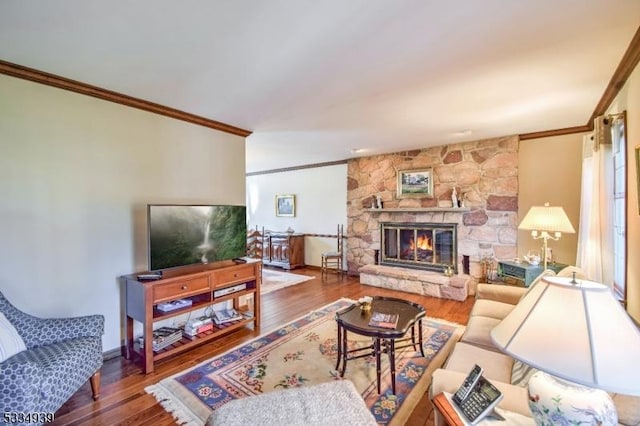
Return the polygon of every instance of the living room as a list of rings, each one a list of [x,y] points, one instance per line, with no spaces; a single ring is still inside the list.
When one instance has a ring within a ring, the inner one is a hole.
[[[26,56],[10,55],[8,44],[21,45],[5,35],[0,54],[3,69],[0,77],[1,191],[0,232],[6,245],[0,260],[5,275],[0,281],[0,291],[21,310],[44,318],[98,314],[105,315],[103,350],[111,356],[119,355],[124,336],[122,287],[118,277],[147,269],[147,203],[247,205],[247,226],[282,231],[288,228],[310,235],[306,240],[305,265],[320,267],[320,254],[334,246],[336,225],[345,223],[348,235],[353,234],[354,217],[349,204],[350,165],[368,158],[431,149],[454,151],[463,144],[512,137],[518,141],[509,166],[518,170],[516,182],[499,189],[502,195],[517,197],[516,217],[523,218],[531,206],[547,203],[563,207],[576,230],[580,219],[581,168],[583,137],[591,132],[589,118],[594,109],[608,115],[626,111],[628,149],[627,190],[627,313],[640,323],[640,268],[633,256],[640,248],[640,217],[638,213],[638,176],[634,149],[640,139],[640,72],[636,60],[620,88],[612,78],[638,27],[629,33],[629,20],[625,20],[625,43],[616,47],[618,54],[595,99],[599,101],[609,92],[607,84],[615,86],[615,95],[600,107],[594,102],[583,106],[588,113],[565,125],[506,132],[487,138],[464,135],[434,142],[425,136],[425,145],[381,153],[351,152],[361,146],[345,141],[343,158],[316,162],[313,168],[303,164],[263,167],[247,165],[250,143],[242,136],[33,81],[24,76],[16,78],[14,64],[73,79],[76,74],[55,68],[40,68]],[[556,261],[575,265],[578,234],[568,234],[552,244]],[[541,245],[525,232],[517,231],[512,251],[502,258],[521,257]],[[279,194],[296,194],[296,216],[278,218],[274,213],[274,197]],[[545,132],[573,126],[583,127],[581,131],[562,133]],[[86,82],[129,95],[124,86],[110,86]],[[81,406],[87,416],[103,402]],[[14,6],[1,19],[18,16],[19,6]],[[137,76],[133,84],[141,84],[152,75]],[[222,120],[221,116],[211,113],[210,120]],[[449,194],[442,194],[442,201],[450,200]],[[137,379],[133,374],[123,386]],[[541,132],[535,138],[521,136]],[[286,150],[276,153],[286,159]],[[334,300],[342,296],[336,288]],[[164,375],[178,368],[176,363]]]

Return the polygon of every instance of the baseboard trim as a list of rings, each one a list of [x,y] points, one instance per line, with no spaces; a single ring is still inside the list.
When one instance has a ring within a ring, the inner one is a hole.
[[[116,358],[122,356],[123,350],[124,350],[124,346],[116,348],[103,352],[103,357],[104,361]]]

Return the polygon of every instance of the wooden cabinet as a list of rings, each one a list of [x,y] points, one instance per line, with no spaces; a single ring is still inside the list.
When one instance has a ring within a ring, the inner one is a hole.
[[[497,271],[498,279],[509,284],[527,287],[543,272],[543,265],[531,265],[525,262],[521,263],[503,260],[498,262],[498,269]],[[557,263],[548,263],[547,268],[552,270],[557,273],[568,265]]]
[[[198,265],[166,271],[160,280],[139,280],[136,274],[125,276],[126,324],[126,333],[125,358],[130,359],[135,355],[142,357],[144,373],[151,373],[154,369],[154,362],[212,340],[224,334],[252,324],[254,328],[260,327],[260,291],[262,262],[258,260],[250,260],[245,264],[236,264],[231,261],[218,262],[205,265]],[[199,334],[193,339],[184,337],[177,342],[157,352],[153,351],[152,339],[155,322],[231,300],[235,309],[243,313],[243,319],[226,324],[220,328],[216,326],[211,330]],[[157,309],[158,303],[173,301],[180,299],[190,299],[192,305],[167,312]],[[134,337],[134,321],[141,323],[143,330],[143,349],[136,344]],[[240,306],[240,297],[249,295],[248,300],[253,303]]]
[[[264,233],[263,238],[264,251],[263,254],[263,262],[265,265],[281,267],[285,269],[293,269],[297,267],[302,267],[305,265],[304,258],[304,234],[286,233]]]

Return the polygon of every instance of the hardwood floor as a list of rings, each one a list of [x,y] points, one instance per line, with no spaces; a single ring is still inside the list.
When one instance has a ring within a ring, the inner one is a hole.
[[[314,280],[262,296],[262,326],[257,330],[246,328],[232,333],[220,339],[171,358],[156,363],[154,374],[143,375],[139,366],[120,357],[106,361],[102,369],[101,398],[94,403],[88,381],[56,414],[55,425],[174,425],[175,421],[157,402],[155,398],[144,391],[145,387],[197,364],[305,314],[314,309],[330,303],[342,297],[357,299],[365,295],[396,296],[422,304],[430,316],[466,324],[473,302],[473,298],[460,302],[386,290],[360,284],[357,277],[340,277],[331,274],[322,281],[319,269],[303,268],[291,272],[316,276]],[[409,422],[413,425],[426,424],[432,410],[428,398],[423,398]]]

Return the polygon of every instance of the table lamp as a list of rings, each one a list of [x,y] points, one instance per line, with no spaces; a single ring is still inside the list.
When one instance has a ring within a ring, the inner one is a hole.
[[[531,234],[534,239],[543,239],[543,264],[545,271],[547,268],[547,247],[549,239],[557,240],[561,237],[562,233],[576,233],[563,208],[558,206],[550,206],[548,202],[543,206],[532,206],[520,224],[518,228],[525,230],[531,230]]]
[[[557,277],[545,277],[533,286],[518,304],[491,332],[491,337],[495,345],[511,356],[539,370],[529,381],[529,405],[536,424],[590,424],[617,425],[617,414],[613,402],[606,391],[640,396],[640,332],[606,285],[588,281]]]

